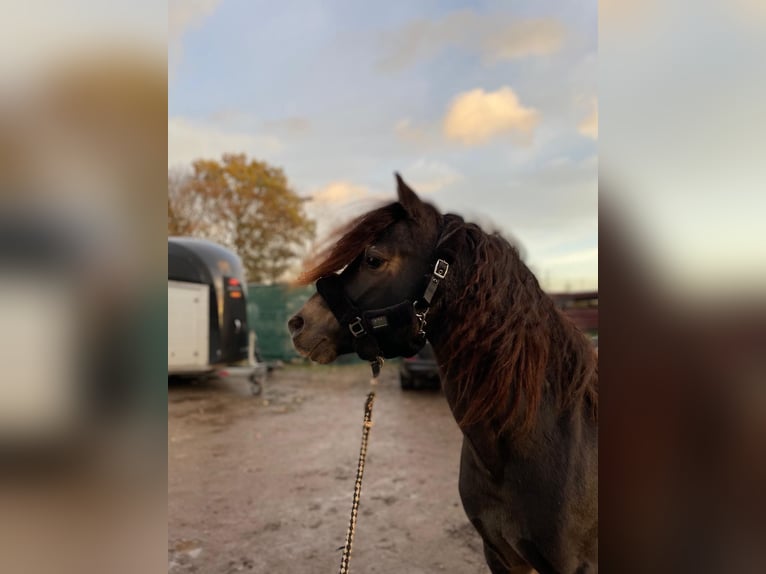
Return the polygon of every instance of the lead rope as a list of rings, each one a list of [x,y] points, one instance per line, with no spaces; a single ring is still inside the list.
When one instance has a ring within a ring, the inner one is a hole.
[[[354,490],[350,520],[346,536],[339,572],[339,574],[348,574],[353,541],[356,525],[361,492],[362,481],[364,470],[369,434],[373,424],[371,419],[373,404],[375,396],[375,390],[369,392],[365,402],[363,428],[360,452]],[[372,376],[370,382],[373,389],[376,385],[383,361],[382,357],[378,357],[377,359],[371,362]]]

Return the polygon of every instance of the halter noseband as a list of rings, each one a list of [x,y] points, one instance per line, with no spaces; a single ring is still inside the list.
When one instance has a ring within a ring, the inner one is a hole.
[[[354,351],[364,360],[375,362],[382,358],[410,357],[417,353],[426,344],[426,316],[440,282],[446,278],[455,255],[454,251],[443,246],[441,238],[435,250],[435,262],[421,296],[414,300],[407,299],[397,304],[383,308],[363,310],[348,296],[343,288],[341,276],[336,273],[320,278],[316,283],[316,289],[323,298],[342,327],[349,329],[353,339]]]

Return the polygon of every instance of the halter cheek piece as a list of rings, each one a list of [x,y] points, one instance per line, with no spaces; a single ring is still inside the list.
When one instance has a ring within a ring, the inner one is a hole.
[[[410,357],[417,353],[426,343],[426,316],[434,296],[441,281],[445,279],[448,273],[453,254],[446,250],[438,250],[435,264],[420,298],[414,301],[408,299],[389,307],[367,310],[362,310],[348,296],[343,288],[340,274],[332,274],[319,279],[316,283],[317,291],[324,299],[342,327],[348,328],[353,338],[354,349],[361,359],[374,362],[381,358]]]

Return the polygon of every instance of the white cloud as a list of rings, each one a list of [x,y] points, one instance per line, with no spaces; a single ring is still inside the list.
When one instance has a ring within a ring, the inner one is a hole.
[[[497,31],[485,37],[483,44],[485,59],[489,61],[498,61],[522,58],[530,56],[551,54],[557,51],[563,43],[565,32],[563,25],[556,20],[548,19],[538,19],[511,23],[505,26],[499,25]]]
[[[587,117],[582,120],[578,126],[578,131],[583,135],[594,139],[598,139],[598,103],[594,98],[592,106],[592,112]]]
[[[224,130],[214,124],[195,121],[180,117],[173,117],[168,120],[168,166],[187,165],[199,158],[218,159],[225,153],[244,153],[250,156],[262,158],[278,152],[282,149],[282,145],[276,138],[240,132],[232,132]]]
[[[312,122],[308,117],[295,115],[271,118],[269,119],[261,118],[256,114],[240,109],[232,107],[222,107],[206,116],[206,120],[224,129],[236,129],[247,132],[254,131],[263,132],[280,137],[288,137],[303,136],[309,134],[312,129]]]
[[[392,199],[392,194],[373,191],[369,187],[353,183],[347,180],[340,179],[331,182],[310,192],[306,195],[311,199],[306,205],[308,213],[317,223],[317,238],[325,238],[333,230],[374,207],[377,203]]]
[[[401,28],[385,35],[382,44],[388,47],[388,51],[379,62],[380,68],[387,71],[396,71],[413,64],[417,61],[431,58],[450,46],[458,46],[467,50],[480,53],[486,63],[493,63],[497,61],[552,54],[561,48],[565,35],[565,29],[560,22],[552,18],[538,19],[521,19],[507,15],[489,14],[479,14],[469,9],[450,13],[439,19],[422,19],[413,21]]]
[[[312,194],[312,200],[318,203],[329,205],[345,204],[370,197],[370,192],[366,187],[354,184],[347,181],[334,181]]]
[[[213,14],[223,0],[169,0],[168,7],[168,41],[169,69],[174,69],[180,61],[182,54],[183,37],[186,32],[201,25],[206,18]]]
[[[428,132],[424,127],[414,125],[409,118],[405,118],[396,123],[394,127],[394,133],[401,139],[407,142],[417,144],[428,144],[430,139]]]
[[[531,142],[534,130],[540,120],[539,114],[535,109],[523,107],[513,89],[505,86],[493,92],[486,92],[481,88],[462,93],[455,97],[451,103],[443,122],[444,133],[447,138],[458,141],[466,145],[476,145],[485,143],[498,134],[513,133],[516,137],[517,142],[527,144]]]
[[[290,116],[273,120],[263,121],[263,128],[272,131],[276,131],[287,135],[294,136],[302,135],[308,133],[311,129],[312,124],[308,118],[300,116]]]
[[[418,193],[432,193],[440,190],[454,183],[463,179],[462,175],[455,169],[443,162],[420,159],[405,170],[403,172],[403,176],[411,187]]]

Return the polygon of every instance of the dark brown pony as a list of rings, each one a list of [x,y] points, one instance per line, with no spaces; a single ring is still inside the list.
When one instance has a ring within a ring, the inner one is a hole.
[[[352,221],[299,279],[307,284],[343,271],[334,283],[354,310],[419,307],[438,256],[450,259],[448,275],[437,285],[423,330],[437,355],[446,399],[464,435],[460,474],[460,493],[465,511],[483,539],[486,559],[493,574],[531,572],[568,574],[597,572],[598,509],[597,504],[597,428],[598,378],[597,357],[589,340],[559,312],[519,256],[518,251],[499,234],[489,234],[455,215],[443,215],[422,200],[398,177],[398,202],[380,207]],[[333,361],[338,355],[358,350],[347,323],[325,298],[316,293],[288,323],[296,350],[321,364]],[[413,323],[396,333],[396,338],[416,337],[422,325],[413,313]],[[382,335],[377,337],[382,356],[396,353]]]

